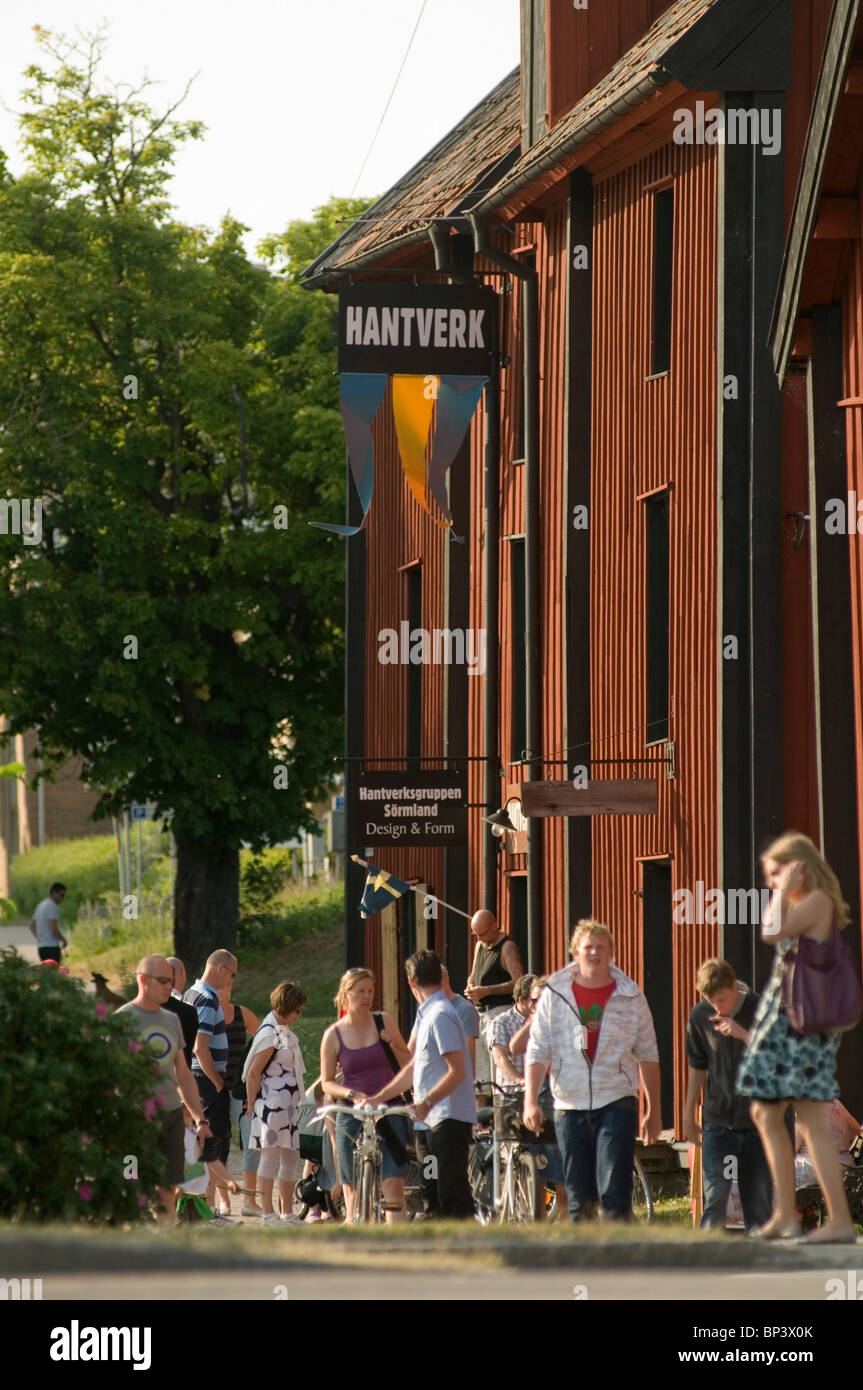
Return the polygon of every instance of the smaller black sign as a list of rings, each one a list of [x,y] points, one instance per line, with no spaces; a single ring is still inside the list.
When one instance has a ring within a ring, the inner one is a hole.
[[[467,770],[460,772],[385,773],[379,772],[360,773],[354,785],[354,828],[359,842],[368,847],[386,845],[400,847],[465,847],[467,843]]]
[[[491,374],[494,348],[497,295],[486,286],[412,285],[386,283],[365,283],[344,286],[339,293],[339,372],[362,373],[459,375],[482,376]]]

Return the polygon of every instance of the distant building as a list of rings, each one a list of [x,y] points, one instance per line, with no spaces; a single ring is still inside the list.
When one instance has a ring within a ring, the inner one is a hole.
[[[21,762],[26,768],[26,778],[13,781],[0,780],[0,896],[10,896],[10,865],[14,856],[53,840],[112,833],[111,819],[94,821],[89,818],[98,801],[97,794],[89,790],[81,778],[81,761],[73,758],[59,769],[53,782],[42,779],[35,790],[26,785],[39,773],[33,753],[36,735],[29,731],[23,735],[11,736],[0,731],[0,763]]]

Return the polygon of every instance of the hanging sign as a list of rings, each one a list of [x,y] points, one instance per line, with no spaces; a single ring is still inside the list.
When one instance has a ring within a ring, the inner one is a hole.
[[[353,825],[358,838],[368,847],[383,845],[402,847],[465,847],[467,843],[467,773],[451,771],[423,772],[363,772],[353,782]]]
[[[485,384],[493,369],[496,336],[497,294],[486,286],[367,283],[344,286],[340,291],[338,364],[340,373],[340,401],[351,470],[364,513],[360,527],[310,523],[344,536],[354,536],[366,522],[374,486],[373,426],[390,382],[393,418],[404,476],[416,501],[441,527],[453,527],[446,491],[446,475],[465,438]],[[428,499],[433,499],[439,516],[433,513]]]
[[[585,788],[575,788],[570,781],[532,781],[523,783],[520,790],[524,814],[530,817],[614,814],[656,815],[658,808],[658,787],[655,779],[601,779],[590,781]]]
[[[339,372],[396,374],[489,376],[491,372],[497,300],[496,292],[482,285],[471,286],[431,284],[424,285],[365,283],[349,285],[340,290],[338,362]]]

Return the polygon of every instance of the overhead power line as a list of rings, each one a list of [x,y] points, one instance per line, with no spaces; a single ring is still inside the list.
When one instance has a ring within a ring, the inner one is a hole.
[[[352,198],[355,193],[378,138],[384,121],[394,96],[411,50],[412,45],[429,0],[422,0],[420,10],[400,66],[371,142],[350,194]]]

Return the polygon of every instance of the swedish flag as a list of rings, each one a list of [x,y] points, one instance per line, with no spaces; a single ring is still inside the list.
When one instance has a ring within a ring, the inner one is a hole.
[[[368,876],[359,909],[361,917],[366,919],[376,914],[410,890],[410,885],[385,871],[380,870],[368,863]]]

